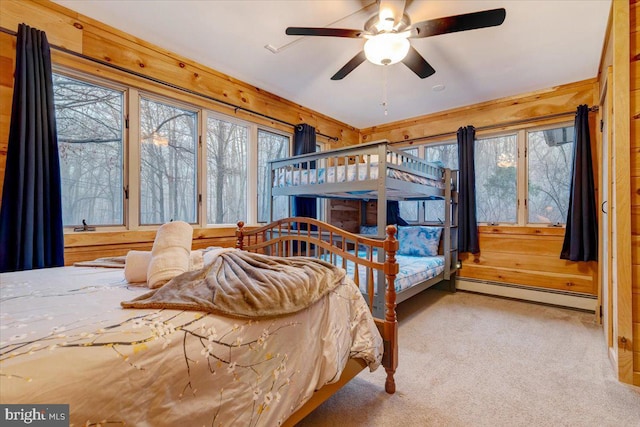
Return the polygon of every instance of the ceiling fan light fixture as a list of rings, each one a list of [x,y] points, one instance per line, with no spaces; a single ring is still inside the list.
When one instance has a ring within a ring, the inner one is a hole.
[[[369,37],[364,46],[365,57],[371,62],[378,65],[391,65],[402,61],[406,56],[410,48],[410,44],[406,34],[402,33],[383,33]]]

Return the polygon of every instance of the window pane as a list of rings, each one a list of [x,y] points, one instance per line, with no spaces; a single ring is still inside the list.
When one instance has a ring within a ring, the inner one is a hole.
[[[456,142],[431,146],[425,146],[425,159],[430,162],[441,162],[445,167],[458,170],[458,147]]]
[[[267,161],[288,157],[290,140],[289,137],[259,129],[258,132],[258,222],[267,222],[269,219],[269,211],[268,188],[271,183]],[[289,197],[285,196],[273,197],[273,220],[289,217]]]
[[[478,222],[501,223],[517,223],[517,135],[508,135],[499,137],[476,140],[475,145],[476,206]]]
[[[574,139],[574,127],[564,127],[549,130],[528,132],[528,223],[565,223],[568,207]]]
[[[54,74],[53,85],[61,173],[63,222],[64,226],[81,225],[83,218],[89,225],[123,225],[123,96],[122,92]]]
[[[402,200],[399,204],[399,211],[400,217],[406,221],[411,222],[418,222],[418,212],[419,202],[415,201],[408,201],[402,202]],[[419,156],[418,148],[405,149],[401,151],[414,156]]]
[[[458,169],[458,148],[457,143],[450,143],[446,144],[425,146],[425,159],[430,162],[442,163],[446,167],[453,169]],[[424,201],[425,211],[425,222],[435,222],[444,223],[444,201],[442,200]]]
[[[174,106],[141,98],[140,103],[140,144],[141,148],[140,187],[140,224],[160,224],[173,220],[180,220],[195,224],[197,217],[196,211],[197,119],[197,113]]]
[[[247,127],[222,120],[209,116],[207,124],[207,186],[208,190],[207,211],[207,220],[209,224],[234,224],[240,220],[246,220],[247,149],[249,132]]]

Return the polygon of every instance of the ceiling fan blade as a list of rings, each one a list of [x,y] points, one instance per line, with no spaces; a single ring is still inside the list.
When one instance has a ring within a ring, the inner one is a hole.
[[[394,27],[400,22],[402,18],[404,13],[406,0],[378,0],[379,6],[379,10],[378,14],[380,23],[392,21],[394,25],[390,25],[390,29]]]
[[[357,38],[361,37],[364,32],[361,30],[349,29],[327,28],[299,27],[288,27],[285,32],[287,35],[302,36],[327,36],[334,37]]]
[[[502,8],[482,11],[434,19],[420,22],[413,25],[410,38],[421,38],[456,32],[483,28],[501,25],[504,21],[506,16],[506,10]]]
[[[402,61],[405,65],[421,78],[423,79],[432,75],[435,73],[435,69],[411,46],[407,55]]]
[[[364,62],[366,58],[364,51],[361,51],[339,70],[336,74],[331,77],[331,80],[340,80],[347,76],[351,72],[358,66]]]

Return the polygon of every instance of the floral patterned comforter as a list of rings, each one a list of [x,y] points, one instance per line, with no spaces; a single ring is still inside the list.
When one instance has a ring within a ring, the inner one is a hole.
[[[359,290],[350,279],[309,307],[293,315],[267,320],[241,320],[198,312],[161,309],[122,309],[119,302],[134,299],[149,289],[128,286],[120,269],[77,267],[64,267],[0,275],[0,403],[69,404],[71,424],[77,426],[100,422],[107,425],[150,426],[202,425],[213,426],[277,426],[309,399],[315,390],[338,379],[349,358],[363,358],[372,371],[379,366],[382,356],[382,340]]]

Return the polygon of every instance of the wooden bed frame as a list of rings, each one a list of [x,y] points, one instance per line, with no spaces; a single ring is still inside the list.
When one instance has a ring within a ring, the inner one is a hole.
[[[300,217],[293,217],[279,220],[258,228],[245,229],[242,221],[238,222],[236,234],[236,249],[279,256],[308,256],[325,259],[340,267],[345,268],[347,260],[354,263],[366,272],[366,283],[361,283],[360,275],[356,273],[352,278],[357,285],[368,289],[365,299],[373,315],[374,309],[374,274],[384,278],[384,318],[373,318],[384,341],[384,352],[382,364],[386,372],[385,391],[390,394],[395,393],[396,388],[394,376],[398,363],[398,331],[396,311],[396,302],[395,279],[399,269],[395,257],[399,244],[395,237],[396,227],[390,225],[386,227],[386,238],[382,240],[369,238],[351,233],[315,219]],[[361,359],[350,359],[338,382],[327,385],[316,391],[311,399],[287,420],[284,426],[292,426],[327,399],[367,366]],[[347,251],[354,248],[364,248],[367,254],[367,258],[360,258]],[[385,261],[379,262],[374,255],[374,249],[384,249]]]

